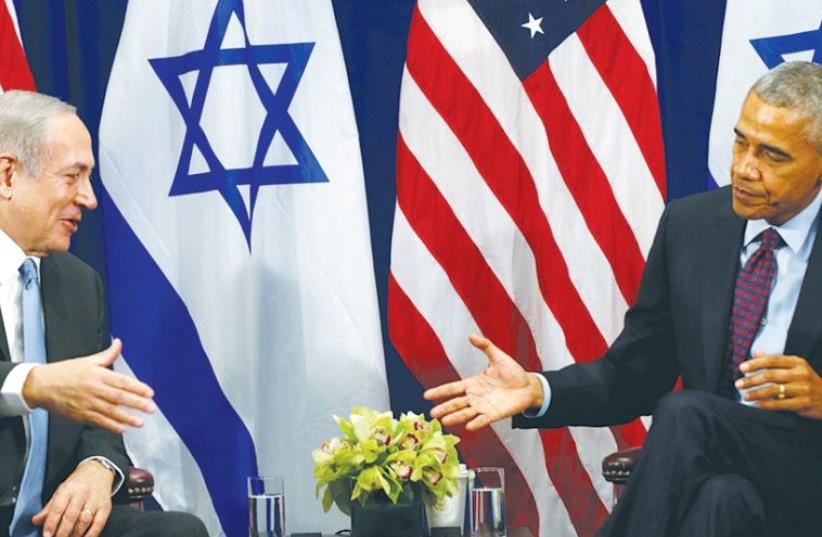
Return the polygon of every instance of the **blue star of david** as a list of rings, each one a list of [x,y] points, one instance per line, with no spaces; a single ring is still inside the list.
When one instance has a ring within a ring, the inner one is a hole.
[[[811,50],[814,51],[812,61],[816,63],[822,63],[822,23],[820,28],[816,30],[765,38],[754,39],[750,41],[757,53],[770,70],[785,61],[784,55]]]
[[[176,196],[218,191],[231,209],[242,229],[250,252],[252,223],[259,188],[264,185],[328,182],[328,178],[288,112],[289,108],[315,43],[251,45],[246,31],[243,0],[220,0],[213,15],[203,49],[173,57],[150,59],[150,64],[170,95],[187,125],[178,164],[169,195]],[[246,65],[253,85],[266,112],[256,145],[252,166],[247,168],[226,168],[215,153],[200,123],[208,89],[215,67],[228,65]],[[277,131],[280,135],[296,160],[296,164],[263,165],[265,158]],[[233,14],[242,26],[245,44],[242,48],[220,48]],[[258,66],[267,64],[286,64],[279,86],[273,90],[268,85]],[[198,173],[189,173],[193,152],[195,145],[203,157],[210,171]],[[193,71],[198,73],[190,104],[186,97],[180,76]],[[239,185],[249,185],[250,195],[247,209],[239,189]]]

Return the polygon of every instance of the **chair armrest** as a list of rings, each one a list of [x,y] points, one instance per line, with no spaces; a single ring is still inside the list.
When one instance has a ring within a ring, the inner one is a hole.
[[[616,485],[624,485],[628,480],[641,454],[641,447],[635,447],[613,453],[604,458],[602,464],[602,475],[608,481]]]
[[[148,471],[140,468],[132,467],[127,469],[126,483],[129,500],[129,502],[141,502],[151,496],[154,490],[154,476]]]

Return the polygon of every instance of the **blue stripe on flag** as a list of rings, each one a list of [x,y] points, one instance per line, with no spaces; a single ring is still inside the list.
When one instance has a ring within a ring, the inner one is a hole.
[[[257,461],[253,440],[245,425],[223,393],[187,308],[164,275],[129,226],[106,191],[101,188],[103,209],[105,218],[112,333],[124,341],[124,354],[135,375],[155,389],[155,400],[198,464],[224,531],[231,537],[248,536],[247,504],[245,482],[246,476],[257,475]]]
[[[665,146],[668,194],[668,201],[715,188],[717,183],[708,169],[708,146],[725,10],[725,0],[706,3],[686,2],[661,2],[657,0],[641,0],[656,57],[658,88]]]

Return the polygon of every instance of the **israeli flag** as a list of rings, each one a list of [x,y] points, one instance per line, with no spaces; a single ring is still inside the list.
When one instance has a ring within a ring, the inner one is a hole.
[[[212,535],[247,536],[246,478],[250,475],[284,475],[287,531],[334,531],[349,525],[340,513],[324,515],[314,493],[310,450],[337,433],[331,414],[346,415],[355,403],[387,410],[389,403],[370,244],[359,139],[331,0],[254,0],[180,1],[148,0],[129,4],[106,95],[99,136],[112,332],[124,340],[125,367],[154,387],[161,413],[142,428],[125,437],[135,463],[152,471],[157,479],[156,496],[164,508],[194,511],[204,519]]]
[[[710,135],[709,160],[710,171],[716,183],[721,186],[730,183],[731,150],[734,127],[738,119],[741,107],[748,90],[759,77],[784,61],[801,60],[822,63],[822,3],[817,0],[793,0],[789,2],[782,0],[727,0]]]

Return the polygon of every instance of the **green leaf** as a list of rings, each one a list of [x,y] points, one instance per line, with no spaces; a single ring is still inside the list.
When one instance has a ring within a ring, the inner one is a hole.
[[[334,498],[331,487],[327,487],[325,491],[322,498],[322,507],[324,512],[327,513],[330,509],[334,502]]]

